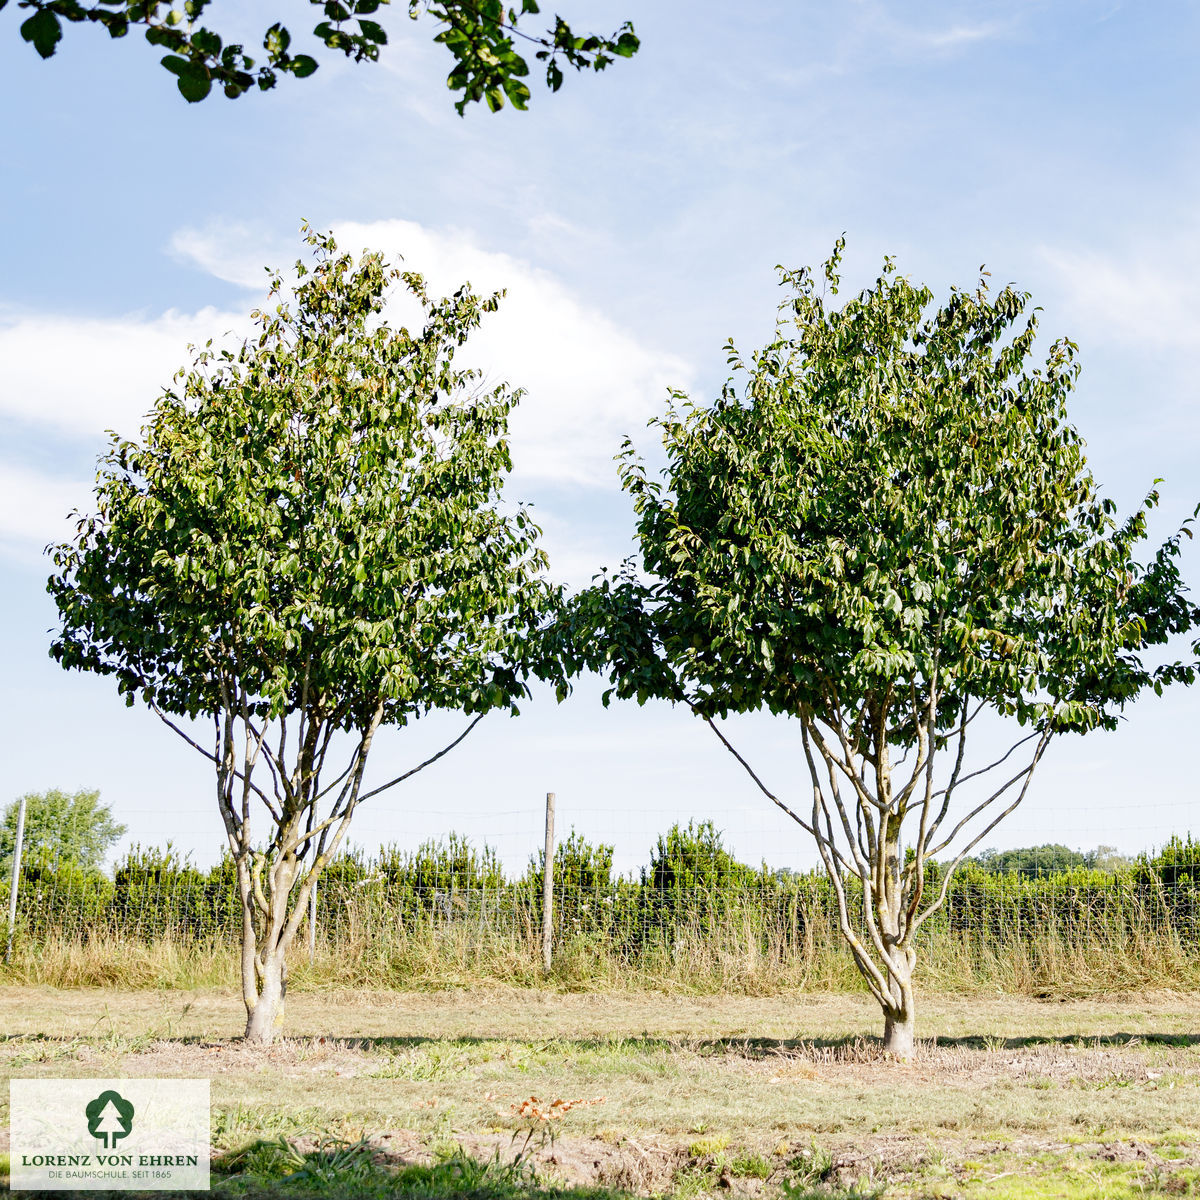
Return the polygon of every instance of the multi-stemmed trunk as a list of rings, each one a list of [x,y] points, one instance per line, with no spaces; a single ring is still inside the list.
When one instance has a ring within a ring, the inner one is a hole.
[[[340,725],[314,702],[301,712],[299,744],[292,757],[286,756],[286,722],[279,718],[277,750],[268,745],[265,725],[257,728],[244,702],[231,702],[218,729],[216,751],[208,756],[216,764],[218,800],[235,866],[242,914],[241,989],[247,1015],[244,1038],[253,1044],[270,1045],[282,1024],[287,990],[287,954],[303,921],[312,889],[341,846],[357,804],[391,788],[433,764],[461,742],[484,717],[478,712],[465,731],[441,750],[401,775],[364,793],[361,784],[371,745],[385,710],[382,699],[363,725],[348,765],[333,783],[322,788],[321,778],[329,743]],[[268,808],[270,837],[266,852],[254,847],[251,831],[252,800],[257,799]],[[252,772],[261,755],[266,757],[273,791],[268,792],[253,781]],[[235,752],[235,728],[240,720],[246,746],[239,762]],[[321,819],[317,806],[327,797],[327,815]]]
[[[709,716],[704,719],[743,766],[762,792],[815,840],[836,900],[839,926],[859,972],[883,1011],[883,1049],[898,1060],[911,1060],[915,1045],[914,976],[917,933],[924,922],[944,905],[952,872],[993,828],[1023,801],[1035,768],[1051,737],[1050,728],[1036,729],[990,765],[963,777],[965,734],[973,715],[964,699],[957,702],[953,725],[939,728],[939,693],[936,672],[923,693],[914,689],[908,711],[896,711],[892,692],[868,696],[848,715],[831,689],[824,712],[800,712],[802,743],[812,783],[812,816],[804,818],[772,793]],[[946,833],[952,798],[959,783],[986,774],[1006,761],[1019,744],[1037,738],[1031,760],[974,807]],[[935,893],[926,895],[927,865],[954,844],[971,821],[987,813],[991,820],[973,833],[942,867]],[[953,766],[943,787],[934,787],[935,750],[957,739]],[[898,778],[889,753],[893,741],[916,754],[903,779]],[[997,815],[987,811],[1018,784],[1017,794]],[[904,839],[905,821],[911,815],[916,828]]]
[[[249,1043],[269,1045],[283,1024],[287,987],[287,956],[312,880],[306,881],[297,897],[291,897],[292,885],[299,871],[299,865],[293,854],[285,854],[268,868],[261,856],[254,856],[251,863],[238,862],[239,887],[243,908],[243,930],[241,964],[242,995],[247,1015],[244,1037]],[[264,873],[270,879],[269,891],[262,883]]]
[[[382,704],[362,734],[328,818],[319,821],[316,806],[322,793],[319,778],[334,725],[306,712],[296,759],[290,773],[282,769],[286,737],[281,732],[279,748],[270,761],[276,792],[270,798],[251,782],[251,770],[266,745],[265,730],[257,731],[242,709],[247,748],[240,765],[234,757],[233,718],[227,719],[218,766],[218,798],[235,863],[242,914],[241,987],[246,1014],[245,1040],[258,1045],[270,1045],[283,1022],[287,988],[287,954],[306,910],[308,898],[325,865],[338,850],[360,795],[361,781],[371,742],[382,715]],[[273,835],[266,853],[255,848],[251,839],[250,801],[255,792],[273,811]]]
[[[885,954],[881,955],[885,987],[879,997],[884,1016],[883,1049],[890,1054],[906,1062],[913,1056],[915,1020],[913,977],[916,955],[911,943],[912,935],[907,923],[906,891],[901,867],[900,818],[881,821],[882,859],[877,877],[879,884],[874,891],[874,923]],[[869,902],[870,894],[864,894],[864,903]]]

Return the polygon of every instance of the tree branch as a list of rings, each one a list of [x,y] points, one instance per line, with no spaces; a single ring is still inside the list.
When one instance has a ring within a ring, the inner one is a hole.
[[[1050,736],[1049,731],[1042,733],[1036,752],[1030,764],[1008,780],[958,822],[949,835],[929,851],[929,855],[936,855],[948,847],[967,824],[993,803],[1021,778],[1031,772],[1039,759]],[[1010,750],[1009,755],[1020,745],[1029,740],[1027,736]],[[995,825],[994,821],[984,833],[988,831]]]
[[[358,797],[357,802],[362,802],[416,774],[438,760],[463,741],[487,713],[480,713],[457,738],[435,754],[415,767],[388,782]]]
[[[814,837],[818,836],[813,828],[801,818],[787,805],[771,792],[747,762],[733,746],[709,716],[702,714],[705,722],[716,735],[725,747],[742,766],[765,796],[808,833]]]
[[[914,934],[926,920],[940,909],[945,901],[953,873],[965,858],[991,831],[1002,820],[1018,807],[1024,799],[1033,776],[1033,772],[1052,735],[1047,729],[1042,735],[1030,764],[1020,773],[1007,783],[981,806],[975,810],[977,814],[1024,774],[1025,782],[1015,800],[999,814],[966,845],[946,870],[938,896],[934,902],[912,922],[911,929]],[[954,838],[953,834],[942,846],[947,845]],[[956,831],[963,826],[961,821]]]

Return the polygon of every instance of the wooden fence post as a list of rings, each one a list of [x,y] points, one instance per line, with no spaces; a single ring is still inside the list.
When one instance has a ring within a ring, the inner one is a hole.
[[[546,795],[546,808],[543,895],[543,937],[542,951],[544,972],[549,973],[551,969],[553,930],[553,883],[555,850],[554,831],[555,794],[549,791]]]
[[[316,922],[317,916],[317,880],[314,879],[310,890],[309,907],[309,923],[308,934],[310,967],[315,961]]]
[[[23,794],[19,800],[17,824],[12,867],[7,938],[4,960],[7,964],[11,956],[15,928],[21,860],[23,845],[23,837],[26,809],[26,798]]]

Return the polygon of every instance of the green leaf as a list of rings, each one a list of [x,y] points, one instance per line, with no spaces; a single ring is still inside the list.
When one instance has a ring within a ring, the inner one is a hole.
[[[318,65],[315,59],[308,55],[302,54],[293,57],[290,61],[290,69],[293,75],[299,78],[304,78],[313,74],[317,69]]]
[[[264,38],[263,45],[274,60],[285,54],[290,44],[291,39],[289,31],[279,23],[275,23],[268,30]]]
[[[386,44],[388,40],[387,34],[384,28],[376,22],[359,18],[359,26],[363,35],[368,41],[380,45]]]
[[[212,87],[212,79],[210,73],[202,64],[168,55],[163,61],[163,65],[177,75],[177,86],[180,93],[189,103],[199,102],[208,96]]]
[[[33,44],[36,51],[44,59],[51,57],[55,52],[56,47],[62,36],[62,30],[58,17],[47,9],[40,9],[20,25],[20,32],[23,39]]]

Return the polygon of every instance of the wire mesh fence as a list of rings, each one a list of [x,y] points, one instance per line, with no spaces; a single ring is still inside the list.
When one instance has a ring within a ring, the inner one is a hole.
[[[556,864],[552,939],[555,946],[591,947],[610,959],[634,961],[650,947],[669,948],[686,939],[740,943],[747,952],[787,956],[838,938],[837,902],[831,883],[822,873],[756,871],[727,859],[657,861],[634,877],[612,877],[600,848],[569,842]],[[1168,935],[1187,947],[1200,946],[1200,852],[1200,847],[1181,843],[1185,854],[1165,852],[1113,871],[997,872],[966,865],[953,875],[944,907],[921,928],[921,943],[928,948],[949,937],[989,944],[1035,943],[1052,935],[1068,946]],[[543,927],[541,862],[535,860],[520,879],[506,879],[493,854],[452,837],[449,847],[427,847],[414,854],[348,855],[331,863],[320,883],[315,935],[327,949],[394,942],[396,938],[505,940],[514,946],[540,943]],[[109,876],[43,862],[25,863],[19,877],[16,938],[28,947],[49,939],[237,943],[242,919],[235,869],[229,858],[203,872],[168,851],[136,850]],[[941,883],[935,863],[925,893],[932,896]],[[9,883],[0,883],[0,912],[8,911]],[[861,912],[861,896],[850,895],[850,910]]]

